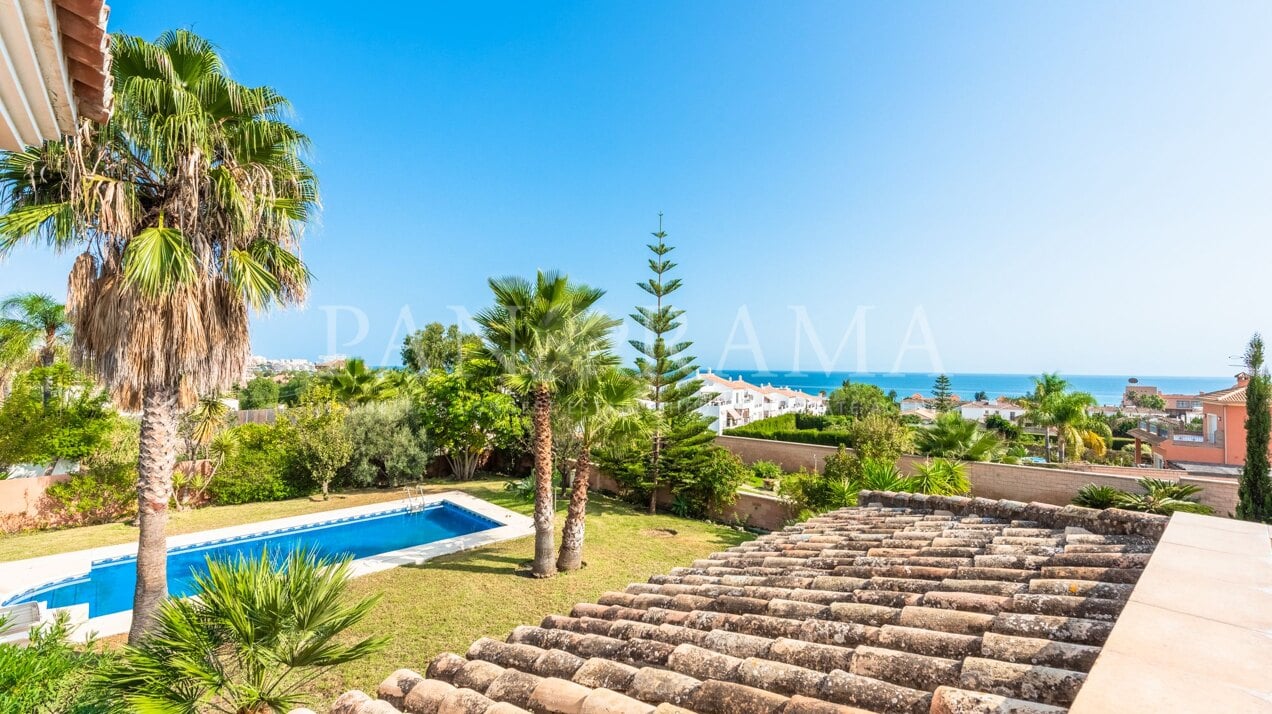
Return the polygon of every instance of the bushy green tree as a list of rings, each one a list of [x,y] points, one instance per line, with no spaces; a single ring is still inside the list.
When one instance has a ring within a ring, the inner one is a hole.
[[[1272,522],[1272,484],[1269,480],[1269,435],[1272,419],[1272,379],[1264,365],[1264,342],[1259,334],[1255,334],[1248,345],[1245,355],[1246,371],[1250,378],[1246,388],[1246,457],[1240,480],[1236,515],[1239,519],[1261,522]]]
[[[426,372],[438,370],[450,372],[462,363],[464,350],[471,351],[480,348],[481,338],[475,335],[463,334],[455,323],[445,327],[440,322],[433,322],[405,337],[401,355],[404,366],[411,371]]]
[[[324,500],[328,500],[330,486],[341,470],[347,466],[353,454],[354,446],[344,424],[349,409],[338,402],[317,399],[288,410],[283,417],[282,426],[287,430],[292,454],[291,468],[297,472],[296,480],[308,480],[310,485],[319,489]]]
[[[524,433],[524,422],[520,407],[511,396],[499,391],[496,379],[482,376],[483,370],[480,365],[472,364],[451,373],[436,371],[424,377],[414,397],[414,410],[421,427],[433,446],[445,457],[455,477],[466,480],[472,478],[488,454],[494,449],[512,446]]]
[[[17,375],[7,399],[0,403],[0,474],[10,466],[21,463],[50,464],[60,459],[79,461],[88,457],[101,445],[112,427],[115,416],[107,407],[107,396],[85,375],[63,361],[48,367],[37,367]]]
[[[287,406],[296,406],[303,402],[308,391],[314,382],[314,378],[311,373],[301,371],[288,374],[286,381],[279,385],[278,402]]]
[[[857,456],[862,459],[874,459],[886,462],[896,462],[901,455],[911,451],[913,443],[912,430],[896,416],[876,413],[867,415],[849,425],[848,435]]]
[[[629,340],[640,356],[636,359],[636,370],[648,386],[646,397],[656,416],[645,466],[642,488],[648,491],[649,513],[656,513],[659,488],[668,482],[695,478],[693,470],[704,465],[704,458],[716,458],[703,453],[702,448],[714,439],[709,420],[695,411],[708,401],[701,393],[701,381],[690,378],[697,370],[694,358],[688,351],[692,345],[691,341],[668,342],[668,337],[681,327],[684,310],[673,307],[668,298],[682,286],[682,280],[666,276],[677,265],[668,258],[674,247],[667,244],[660,213],[658,231],[652,234],[656,241],[647,245],[652,255],[648,262],[652,277],[636,285],[655,299],[654,307],[638,306],[630,317],[653,337],[652,341]]]
[[[296,469],[292,467],[292,442],[285,424],[260,424],[250,423],[234,427],[231,431],[238,446],[219,469],[209,485],[208,492],[214,502],[224,505],[279,500],[301,495],[306,484],[294,481]]]
[[[280,386],[271,378],[263,375],[252,378],[239,393],[239,407],[244,410],[276,408],[280,400]]]
[[[433,450],[409,400],[399,399],[385,402],[359,405],[351,409],[345,421],[345,427],[353,447],[350,460],[341,471],[341,482],[360,487],[375,485],[397,486],[401,482],[419,479],[423,475],[431,460]]]
[[[891,414],[900,413],[895,392],[886,393],[876,385],[864,383],[854,383],[849,380],[844,380],[840,387],[831,392],[827,399],[827,412],[832,415],[842,415],[854,418],[862,418],[871,414]]]

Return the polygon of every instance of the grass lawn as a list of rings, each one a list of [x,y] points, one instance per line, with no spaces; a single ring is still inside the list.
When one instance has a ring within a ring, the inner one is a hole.
[[[650,516],[612,499],[594,496],[589,504],[584,570],[547,580],[535,580],[522,574],[533,553],[533,538],[519,539],[435,559],[419,567],[401,567],[352,580],[350,590],[355,597],[381,596],[368,618],[347,634],[349,640],[382,633],[392,637],[386,649],[367,659],[330,671],[311,686],[312,704],[322,712],[344,691],[357,688],[373,694],[379,682],[397,668],[408,667],[422,673],[433,656],[446,650],[463,654],[471,642],[485,635],[502,639],[518,624],[538,624],[545,614],[566,614],[574,603],[593,601],[604,591],[615,590],[752,538],[749,534],[707,523],[668,516]],[[321,503],[302,499],[272,503],[210,508],[173,515],[169,532],[175,534],[400,498],[399,491],[362,491]],[[131,541],[136,537],[136,529],[116,524],[50,532],[0,537],[0,561]],[[430,491],[461,490],[504,507],[529,515],[533,507],[504,492],[501,478],[466,482],[435,482],[426,488]],[[557,527],[562,525],[565,503],[559,500]]]

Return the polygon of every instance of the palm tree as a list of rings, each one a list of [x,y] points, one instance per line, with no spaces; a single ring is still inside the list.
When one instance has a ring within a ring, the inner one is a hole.
[[[1068,446],[1072,445],[1080,451],[1084,440],[1090,431],[1088,409],[1096,404],[1095,398],[1086,392],[1067,392],[1051,395],[1044,404],[1048,422],[1057,429],[1057,444],[1059,461],[1064,462],[1069,454]]]
[[[572,380],[578,381],[597,353],[611,350],[609,334],[620,323],[592,309],[605,291],[571,283],[561,273],[540,271],[534,283],[518,277],[493,278],[488,282],[495,296],[495,305],[479,313],[475,319],[481,328],[487,355],[498,367],[507,386],[515,392],[529,396],[532,402],[533,451],[536,488],[534,519],[536,533],[535,554],[532,572],[535,577],[550,577],[555,574],[552,431],[551,424],[554,394]]]
[[[981,429],[978,422],[962,418],[958,412],[951,411],[941,414],[931,426],[917,431],[915,437],[915,444],[919,453],[929,456],[952,458],[973,461],[988,461],[999,455],[1003,449],[1001,439],[994,433]]]
[[[138,570],[130,642],[138,643],[166,594],[165,533],[180,410],[193,404],[197,395],[228,389],[243,376],[249,349],[248,311],[302,300],[310,277],[296,250],[305,224],[317,204],[317,181],[302,157],[308,140],[284,120],[288,102],[269,87],[248,87],[232,80],[214,46],[189,31],[173,31],[152,42],[125,35],[111,37],[115,113],[105,125],[83,124],[74,136],[0,156],[0,184],[8,210],[0,219],[0,255],[25,242],[41,241],[58,250],[81,250],[69,277],[67,310],[73,330],[71,357],[109,387],[121,408],[142,411],[141,448],[138,469],[139,528]]]
[[[155,620],[155,636],[124,648],[116,662],[102,669],[95,681],[113,711],[139,712],[257,714],[288,711],[304,702],[304,687],[335,666],[366,657],[385,647],[387,637],[370,637],[354,641],[340,635],[363,619],[377,602],[378,596],[347,602],[350,560],[329,561],[299,550],[277,563],[266,548],[259,558],[210,560],[207,573],[195,576],[197,597],[163,602]]]
[[[651,413],[639,408],[639,399],[644,390],[643,382],[612,365],[618,361],[612,353],[599,353],[594,357],[605,365],[596,371],[595,376],[569,388],[565,394],[562,405],[566,419],[577,427],[579,443],[575,474],[556,568],[564,572],[581,568],[589,482],[588,473],[590,468],[593,448],[598,442],[611,438],[632,438],[643,431],[644,421],[640,417]]]
[[[1046,406],[1049,399],[1055,395],[1063,394],[1068,389],[1068,382],[1056,373],[1044,373],[1034,379],[1034,392],[1022,400],[1029,409],[1025,420],[1043,427],[1044,433],[1044,453],[1047,461],[1051,461],[1051,416],[1048,412]]]
[[[10,373],[25,363],[33,362],[43,367],[52,367],[59,351],[65,348],[69,340],[70,328],[66,318],[65,307],[50,296],[36,293],[21,293],[0,301],[0,396],[2,396]],[[43,402],[46,407],[51,396],[51,385],[46,377],[43,388]]]
[[[357,404],[384,401],[398,395],[403,382],[401,377],[391,377],[382,371],[368,368],[361,358],[353,358],[345,361],[343,366],[331,372],[324,373],[318,381],[330,388],[333,396],[337,401]]]

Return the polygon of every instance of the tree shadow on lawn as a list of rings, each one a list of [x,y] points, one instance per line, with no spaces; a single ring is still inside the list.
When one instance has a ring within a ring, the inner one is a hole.
[[[424,570],[445,570],[461,572],[513,575],[528,575],[530,562],[523,557],[485,553],[478,549],[471,551],[442,557],[420,564],[409,564],[401,567]]]

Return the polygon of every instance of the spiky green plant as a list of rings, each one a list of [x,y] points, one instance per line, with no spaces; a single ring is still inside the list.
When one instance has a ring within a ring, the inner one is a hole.
[[[1097,509],[1106,509],[1118,505],[1121,497],[1129,494],[1111,486],[1092,484],[1087,484],[1081,488],[1071,502],[1074,505]]]
[[[311,552],[295,551],[280,561],[266,550],[260,557],[210,560],[207,574],[196,576],[196,598],[166,600],[157,611],[153,628],[141,642],[125,647],[117,664],[104,670],[96,682],[119,712],[262,714],[288,711],[303,703],[305,686],[333,667],[360,659],[381,649],[389,638],[381,636],[352,641],[340,635],[365,617],[379,597],[350,602],[345,598],[351,560],[326,560]]]
[[[937,457],[925,463],[916,465],[914,472],[908,479],[912,484],[914,492],[932,495],[965,495],[971,493],[971,485],[966,473],[966,468],[959,462]]]

